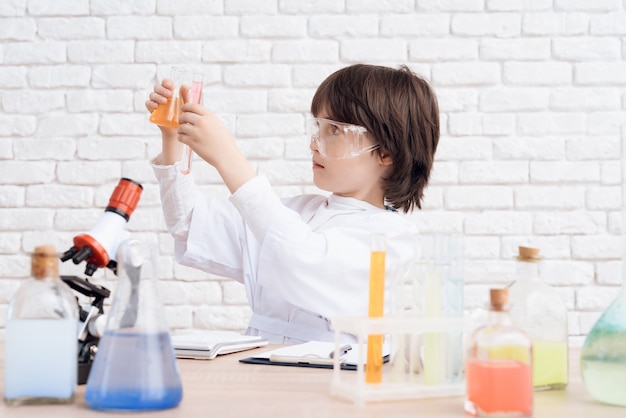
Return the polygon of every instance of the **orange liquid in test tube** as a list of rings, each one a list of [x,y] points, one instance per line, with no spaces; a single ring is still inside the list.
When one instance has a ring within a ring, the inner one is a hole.
[[[372,234],[370,265],[369,290],[369,304],[368,315],[370,318],[377,317],[382,317],[384,312],[385,267],[386,248],[385,247],[385,236],[381,234]],[[367,383],[380,383],[382,379],[383,353],[382,351],[383,343],[383,335],[368,335],[367,358],[365,370],[366,374],[365,378]]]

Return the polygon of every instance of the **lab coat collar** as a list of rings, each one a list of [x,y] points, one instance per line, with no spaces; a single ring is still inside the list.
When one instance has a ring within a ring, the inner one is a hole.
[[[385,209],[377,207],[369,203],[355,198],[349,197],[338,196],[334,194],[329,195],[326,203],[328,209],[333,210],[351,210],[374,211],[385,211]]]

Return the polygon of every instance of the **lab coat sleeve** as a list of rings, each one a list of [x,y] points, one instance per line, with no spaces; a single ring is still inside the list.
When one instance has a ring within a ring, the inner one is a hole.
[[[281,204],[266,180],[259,179],[248,183],[234,194],[231,199],[261,245],[258,269],[258,283],[272,291],[280,292],[289,303],[330,318],[337,314],[366,314],[369,294],[369,273],[370,237],[372,233],[385,233],[387,237],[387,264],[395,270],[397,265],[408,263],[413,254],[414,244],[412,231],[407,222],[396,213],[380,211],[370,215],[348,215],[334,227],[314,232],[298,213]]]
[[[218,196],[206,196],[198,191],[191,175],[182,175],[177,164],[170,166],[163,166],[156,164],[154,160],[153,169],[159,183],[164,219],[168,230],[174,239],[175,255],[177,263],[243,282],[242,254],[246,245],[245,234],[245,226],[240,215],[226,198]]]

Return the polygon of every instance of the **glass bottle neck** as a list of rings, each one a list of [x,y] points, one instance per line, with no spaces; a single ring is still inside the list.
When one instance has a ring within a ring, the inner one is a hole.
[[[487,326],[502,325],[508,325],[512,324],[512,322],[508,310],[494,310],[493,307],[490,307],[487,320]]]
[[[518,260],[516,268],[516,280],[539,280],[539,262],[519,261]]]

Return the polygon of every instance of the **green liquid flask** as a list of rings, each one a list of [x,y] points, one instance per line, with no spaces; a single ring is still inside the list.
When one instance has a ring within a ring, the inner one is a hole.
[[[580,366],[582,378],[588,392],[596,399],[602,402],[615,405],[626,406],[626,267],[622,265],[622,285],[620,293],[602,314],[586,337],[581,354],[581,361]],[[626,240],[626,126],[622,130],[621,148],[622,178],[622,237]],[[623,244],[622,263],[626,262],[626,245]]]

